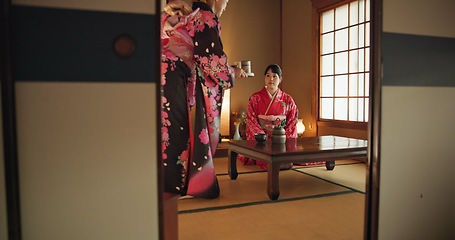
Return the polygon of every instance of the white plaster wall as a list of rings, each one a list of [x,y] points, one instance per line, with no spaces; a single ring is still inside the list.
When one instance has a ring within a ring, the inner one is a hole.
[[[453,146],[455,112],[451,110],[455,101],[455,88],[433,87],[388,87],[383,87],[382,94],[381,162],[379,231],[379,239],[450,239],[454,218],[453,212],[454,202],[453,194],[454,190],[453,184],[455,180],[453,176],[455,148]]]
[[[158,239],[159,234],[158,207],[157,148],[156,85],[152,83],[74,83],[18,82],[16,88],[18,142],[23,239],[97,239]],[[130,1],[110,0],[81,1],[77,0],[61,1],[51,0],[12,0],[13,5],[146,14],[156,14],[156,0],[134,0]],[[0,239],[5,232],[0,229]],[[0,228],[4,226],[0,218]],[[0,200],[0,213],[2,208]]]
[[[450,170],[454,167],[453,157],[455,153],[453,143],[455,115],[453,109],[455,92],[454,88],[428,87],[397,87],[387,86],[382,88],[382,103],[381,164],[380,169],[381,173],[379,211],[379,239],[453,239],[455,235],[455,189],[453,184],[455,180]],[[452,24],[455,20],[455,16],[452,12],[455,7],[455,1],[447,0],[424,1],[420,0],[383,0],[383,31],[387,32],[440,37],[455,37],[455,29]]]
[[[134,239],[158,239],[157,158],[156,96],[155,83],[75,83],[17,82],[16,86],[18,145],[20,172],[20,188],[22,219],[22,239],[63,239],[67,240]]]

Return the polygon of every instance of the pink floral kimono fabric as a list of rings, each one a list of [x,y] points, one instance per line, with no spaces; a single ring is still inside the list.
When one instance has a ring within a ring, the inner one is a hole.
[[[171,16],[163,13],[162,22],[162,29],[166,31],[162,35],[162,97],[161,103],[162,111],[162,154],[165,182],[165,191],[205,198],[217,198],[220,192],[212,159],[218,144],[221,106],[224,90],[233,86],[233,70],[229,65],[221,44],[219,21],[207,4],[200,2],[194,2],[192,13],[180,18],[179,22],[171,27],[166,22]],[[196,105],[194,127],[190,123],[190,110]]]

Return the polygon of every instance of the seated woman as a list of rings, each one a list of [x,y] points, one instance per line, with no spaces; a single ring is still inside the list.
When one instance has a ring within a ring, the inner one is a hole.
[[[279,125],[285,120],[285,127],[284,127],[287,138],[297,138],[298,135],[296,127],[298,116],[298,109],[292,97],[278,88],[282,80],[282,70],[277,64],[271,64],[265,69],[264,76],[265,87],[259,91],[251,95],[249,101],[247,109],[246,138],[248,140],[254,140],[254,134],[259,133],[267,133],[269,138],[271,138],[273,127]],[[252,160],[244,156],[239,156],[237,159],[246,165],[257,165],[262,169],[266,169],[267,165],[265,162]],[[281,167],[284,168],[289,168],[293,166],[291,165]]]

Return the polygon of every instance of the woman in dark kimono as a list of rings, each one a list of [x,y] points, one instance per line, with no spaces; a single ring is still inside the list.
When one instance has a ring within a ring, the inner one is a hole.
[[[165,11],[162,14],[162,63],[161,67],[162,75],[161,83],[162,87],[162,154],[165,182],[165,191],[204,198],[216,198],[220,195],[212,158],[218,145],[221,106],[224,90],[233,87],[233,81],[235,77],[247,77],[243,70],[230,67],[220,39],[220,26],[218,18],[224,10],[228,0],[194,1],[192,11],[184,1],[173,1],[165,7]],[[194,122],[195,126],[191,127],[190,112],[194,105],[196,105]]]

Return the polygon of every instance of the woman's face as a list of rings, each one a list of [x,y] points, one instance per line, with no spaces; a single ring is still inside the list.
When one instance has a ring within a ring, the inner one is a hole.
[[[264,76],[265,85],[269,91],[273,93],[274,92],[278,89],[278,85],[279,85],[281,81],[281,77],[276,73],[273,73],[271,69],[269,69],[266,73],[265,78]]]
[[[225,10],[229,1],[230,0],[213,0],[213,4],[212,8],[215,15],[219,18]]]

